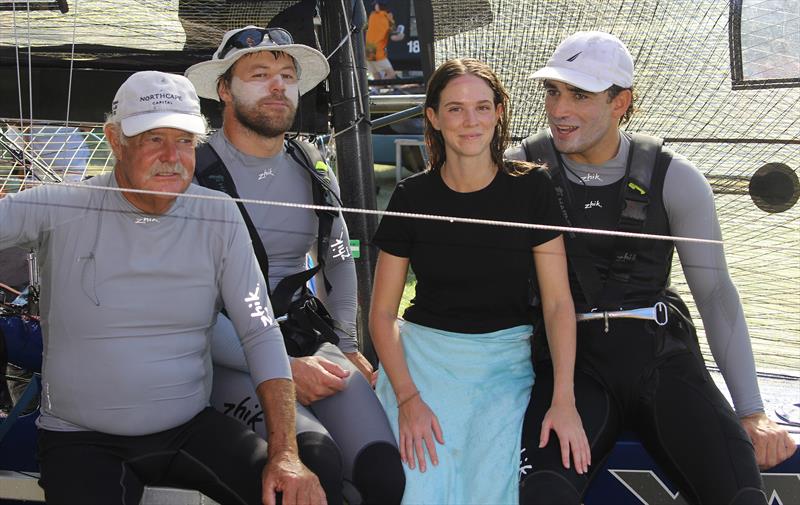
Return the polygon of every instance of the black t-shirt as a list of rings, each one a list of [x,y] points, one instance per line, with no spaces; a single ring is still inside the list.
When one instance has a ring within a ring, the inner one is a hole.
[[[465,333],[485,333],[530,323],[529,310],[530,276],[534,273],[532,247],[546,242],[560,235],[557,231],[384,216],[373,241],[383,251],[396,256],[410,258],[410,264],[417,277],[416,296],[404,314],[404,319],[418,324],[443,330]],[[402,181],[394,191],[387,210],[492,220],[554,225],[561,225],[561,220],[552,183],[546,171],[538,169],[521,176],[512,176],[500,171],[487,187],[475,192],[461,193],[451,190],[442,180],[439,170],[423,172]]]

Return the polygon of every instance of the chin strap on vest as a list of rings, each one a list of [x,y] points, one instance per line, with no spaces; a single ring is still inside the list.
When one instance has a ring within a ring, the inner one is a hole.
[[[280,316],[285,315],[295,293],[300,289],[307,290],[306,282],[318,272],[322,271],[326,292],[330,292],[331,286],[324,271],[334,217],[341,215],[333,210],[316,210],[319,225],[317,237],[317,266],[286,277],[277,284],[274,290],[269,290],[269,263],[266,251],[256,228],[243,203],[236,202],[247,227],[253,246],[256,257],[265,279],[275,315]],[[288,138],[285,143],[286,151],[298,164],[304,168],[311,178],[314,205],[335,207],[337,202],[341,205],[341,201],[330,186],[329,169],[316,147],[307,142]],[[221,191],[235,198],[239,198],[233,179],[218,154],[209,143],[205,143],[197,149],[195,175],[200,184],[211,189]]]

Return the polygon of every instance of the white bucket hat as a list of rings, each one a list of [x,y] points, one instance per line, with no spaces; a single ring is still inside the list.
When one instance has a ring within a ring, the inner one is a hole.
[[[633,82],[634,63],[630,53],[624,44],[615,36],[604,32],[591,31],[589,32],[577,32],[561,42],[545,66],[531,75],[533,79],[561,81],[586,91],[596,93],[604,91],[613,85],[631,89]]]
[[[218,79],[241,57],[246,54],[261,51],[281,51],[291,56],[295,61],[298,74],[298,84],[300,96],[312,89],[325,79],[329,72],[329,64],[324,55],[315,49],[302,44],[295,44],[290,34],[282,28],[263,28],[250,25],[243,28],[234,29],[225,33],[217,50],[211,60],[193,65],[186,70],[185,75],[195,86],[199,96],[219,101],[217,86]]]
[[[142,71],[133,74],[120,86],[112,103],[112,117],[120,123],[123,134],[129,137],[137,135],[145,131],[158,128],[174,128],[197,134],[206,134],[206,123],[201,113],[199,99],[191,82],[183,76],[156,71]]]

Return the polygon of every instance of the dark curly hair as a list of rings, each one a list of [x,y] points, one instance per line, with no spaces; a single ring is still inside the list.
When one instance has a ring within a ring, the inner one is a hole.
[[[608,101],[609,103],[624,90],[629,90],[631,93],[631,103],[626,111],[620,119],[619,124],[622,125],[630,121],[631,118],[635,111],[634,103],[638,97],[635,92],[633,87],[625,88],[617,85],[613,85],[606,90],[608,97]]]

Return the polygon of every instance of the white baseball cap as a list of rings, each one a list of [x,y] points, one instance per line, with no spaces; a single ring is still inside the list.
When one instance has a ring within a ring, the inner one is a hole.
[[[185,74],[195,86],[199,96],[219,101],[217,86],[218,79],[243,55],[260,51],[284,52],[294,59],[298,75],[298,84],[300,96],[312,89],[325,79],[329,72],[329,64],[324,55],[315,49],[302,44],[295,44],[290,33],[282,28],[264,28],[251,25],[231,30],[225,33],[217,50],[211,60],[193,65],[186,70]]]
[[[613,85],[628,88],[632,88],[634,66],[632,57],[625,45],[616,36],[603,32],[592,31],[588,32],[577,32],[561,42],[545,66],[530,76],[535,79],[561,81],[586,91],[595,93],[604,91]]]
[[[129,137],[137,135],[145,131],[158,128],[174,128],[197,134],[206,134],[206,123],[201,113],[199,100],[191,82],[183,76],[156,71],[142,71],[133,74],[119,87],[112,104],[112,116],[120,122],[123,134]]]

